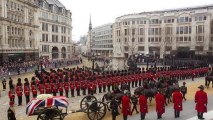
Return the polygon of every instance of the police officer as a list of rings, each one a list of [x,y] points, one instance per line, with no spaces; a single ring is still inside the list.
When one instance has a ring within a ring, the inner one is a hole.
[[[207,94],[208,93],[204,92],[204,87],[205,86],[201,85],[198,87],[200,90],[196,92],[195,96],[195,100],[197,113],[198,119],[206,119],[204,118],[203,117],[203,113],[206,112],[207,112],[207,107],[208,99]]]
[[[134,94],[131,98],[131,99],[133,106],[131,113],[135,112],[133,111],[136,110],[136,113],[139,113],[137,109],[138,99],[138,97]]]
[[[187,94],[187,87],[185,86],[186,82],[183,82],[183,86],[180,87],[181,92],[183,95],[183,99],[186,101],[185,95]]]
[[[111,112],[112,116],[112,120],[116,120],[116,116],[118,116],[119,115],[118,110],[118,103],[115,98],[115,96],[112,96],[112,100],[110,104]]]
[[[5,76],[2,81],[3,89],[4,92],[6,89],[6,81]]]
[[[14,90],[13,81],[11,77],[9,77],[9,78],[9,88],[12,89],[13,88]]]

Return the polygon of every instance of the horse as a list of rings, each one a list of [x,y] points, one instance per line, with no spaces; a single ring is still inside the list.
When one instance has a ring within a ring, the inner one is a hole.
[[[111,93],[109,92],[105,94],[104,95],[102,98],[102,102],[103,102],[107,105],[107,108],[110,112],[110,108],[108,106],[109,106],[111,101],[114,96],[116,98],[114,99],[118,101],[119,108],[120,107],[121,109],[120,105],[122,100],[122,98],[124,94],[125,93],[121,92],[113,93],[115,92]]]
[[[213,87],[213,76],[206,76],[205,79],[205,85],[207,88],[208,89],[211,82],[212,82],[212,89]]]
[[[172,94],[178,86],[179,85],[171,85],[167,87],[168,88],[163,89],[163,93],[166,100],[167,98],[166,104],[166,106],[168,102],[168,105],[171,101],[172,103]]]
[[[157,88],[156,87],[147,89],[144,89],[143,87],[139,87],[135,89],[134,93],[137,95],[141,95],[143,91],[145,95],[149,100],[151,105],[152,98],[154,98],[154,96],[155,96],[157,92]]]

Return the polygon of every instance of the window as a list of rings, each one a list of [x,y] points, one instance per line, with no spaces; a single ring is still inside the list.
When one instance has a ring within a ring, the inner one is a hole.
[[[166,46],[165,49],[167,51],[171,51],[172,50],[172,46]]]
[[[127,51],[129,51],[129,47],[128,46],[124,46],[124,50]]]
[[[135,38],[132,38],[132,42],[135,42]]]
[[[142,35],[144,35],[144,28],[140,28],[139,30],[139,34]]]
[[[196,27],[196,33],[201,34],[199,33],[204,33],[204,25],[199,25],[197,26]]]
[[[144,39],[142,37],[138,39],[138,42],[144,42]]]
[[[128,29],[125,29],[125,35],[130,35],[128,33]]]
[[[204,41],[204,36],[197,36],[197,42],[200,42]]]
[[[138,51],[144,51],[144,46],[138,46]]]
[[[135,29],[132,29],[132,35],[135,35]]]
[[[43,34],[42,35],[42,41],[45,41],[46,40],[45,37],[47,35]]]
[[[172,27],[166,27],[165,29],[166,33],[164,34],[168,35],[171,35],[172,33]]]

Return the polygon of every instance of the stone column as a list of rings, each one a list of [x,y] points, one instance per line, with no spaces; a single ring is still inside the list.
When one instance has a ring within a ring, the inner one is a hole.
[[[210,15],[209,17],[208,15],[207,19],[204,24],[204,49],[203,50],[205,53],[209,51],[209,46],[211,38],[210,36],[211,30],[209,26],[211,26],[211,22],[208,21],[211,21]]]
[[[149,26],[150,25],[146,24],[144,29],[145,31],[145,43],[144,41],[145,47],[144,45],[145,52],[144,50],[145,54],[149,53],[149,41],[148,43],[149,33],[148,35]],[[148,23],[148,21],[145,22]]]
[[[190,50],[195,50],[196,42],[196,23],[194,18],[192,18],[191,29],[191,41]]]

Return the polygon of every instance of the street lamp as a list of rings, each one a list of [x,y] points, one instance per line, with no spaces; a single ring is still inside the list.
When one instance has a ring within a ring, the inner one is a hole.
[[[149,53],[147,52],[146,56],[147,62],[146,60],[147,64],[147,69],[148,71],[149,63]]]
[[[92,62],[92,70],[94,74],[94,66],[95,58],[96,60],[94,53],[91,58]]]

